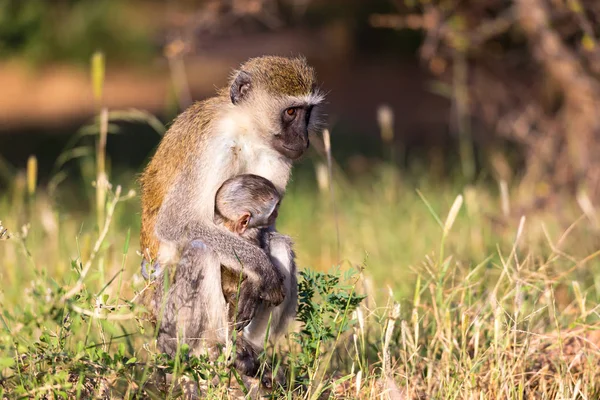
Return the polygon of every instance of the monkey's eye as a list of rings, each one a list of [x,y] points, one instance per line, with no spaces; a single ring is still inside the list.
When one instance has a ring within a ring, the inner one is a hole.
[[[284,111],[285,115],[284,114],[285,119],[290,121],[294,119],[297,113],[297,112],[296,108],[292,107],[290,108],[288,108]]]

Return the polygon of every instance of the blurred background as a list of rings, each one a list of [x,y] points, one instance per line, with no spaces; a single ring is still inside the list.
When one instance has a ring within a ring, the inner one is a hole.
[[[226,82],[229,72],[249,57],[266,54],[305,55],[315,68],[328,100],[327,109],[333,156],[331,187],[322,141],[316,139],[309,155],[297,168],[281,214],[280,230],[295,237],[300,265],[326,269],[340,261],[365,266],[376,281],[394,286],[402,296],[411,285],[411,270],[438,252],[444,217],[458,194],[465,198],[453,236],[446,243],[466,266],[485,261],[492,265],[498,245],[511,247],[521,215],[527,215],[529,225],[527,245],[547,255],[558,239],[576,257],[583,257],[599,248],[597,204],[600,199],[600,2],[593,0],[127,0],[0,0],[0,217],[2,224],[29,245],[25,254],[19,246],[0,246],[0,257],[9,267],[8,280],[20,281],[30,273],[18,268],[26,257],[44,261],[50,269],[61,272],[70,259],[84,258],[102,224],[104,199],[98,197],[98,158],[112,185],[137,190],[136,177],[147,162],[169,122],[193,101],[210,96]],[[103,274],[113,265],[120,266],[122,241],[129,235],[136,250],[139,225],[139,200],[136,196],[115,214]],[[100,138],[97,117],[103,107],[110,113],[106,146]],[[600,285],[591,268],[577,272],[589,285]],[[125,273],[136,275],[139,257],[130,253]],[[96,53],[95,74],[90,73]],[[571,226],[568,238],[561,236]]]
[[[193,101],[213,95],[216,87],[224,85],[231,70],[250,57],[266,54],[305,55],[317,70],[324,90],[328,91],[329,113],[332,131],[344,131],[344,145],[352,145],[349,135],[378,135],[376,108],[385,103],[398,113],[396,120],[397,140],[407,146],[447,148],[451,143],[448,119],[451,104],[447,96],[435,92],[428,68],[417,58],[423,35],[419,30],[384,28],[375,13],[395,12],[394,4],[389,1],[275,1],[271,0],[203,1],[55,1],[34,0],[30,1],[3,1],[0,17],[0,53],[4,61],[1,78],[0,117],[3,148],[12,148],[5,156],[13,163],[23,165],[28,155],[34,153],[53,161],[63,142],[95,113],[89,74],[90,57],[95,50],[102,50],[107,61],[103,104],[110,109],[141,108],[167,122]],[[108,150],[116,164],[128,163],[138,168],[159,138],[136,131],[131,136],[127,149],[119,152],[120,145],[109,146]]]

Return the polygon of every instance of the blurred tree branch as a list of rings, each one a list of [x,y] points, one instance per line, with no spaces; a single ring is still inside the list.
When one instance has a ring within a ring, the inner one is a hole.
[[[521,185],[525,192],[536,197],[552,198],[551,193],[562,191],[590,195],[596,202],[600,200],[600,126],[600,50],[598,42],[600,22],[600,2],[593,0],[499,0],[435,1],[415,0],[411,6],[399,5],[397,14],[374,14],[370,21],[373,26],[385,28],[422,30],[425,36],[420,52],[421,57],[431,71],[441,80],[453,85],[464,85],[467,92],[468,110],[470,117],[486,126],[489,135],[503,136],[518,142],[524,147],[526,155],[525,173]],[[462,59],[468,64],[468,77],[458,82],[453,77],[453,70],[461,67]],[[453,90],[453,96],[460,94],[461,90]]]
[[[173,7],[170,18],[171,24],[177,32],[173,35],[195,47],[204,40],[219,36],[240,34],[259,29],[275,30],[285,26],[287,13],[302,14],[313,0],[210,0],[201,2],[199,6],[192,4],[191,10],[184,7],[176,11]]]

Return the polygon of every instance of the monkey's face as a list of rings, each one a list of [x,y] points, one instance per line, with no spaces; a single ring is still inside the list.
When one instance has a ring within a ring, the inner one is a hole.
[[[309,66],[303,58],[290,59],[281,57],[272,57],[268,56],[249,60],[236,74],[232,81],[229,93],[232,104],[243,107],[247,113],[251,114],[259,129],[262,139],[266,139],[272,148],[290,160],[295,160],[301,157],[309,146],[309,133],[314,132],[318,129],[319,121],[319,115],[318,108],[324,97],[316,87],[314,70]]]
[[[291,160],[295,160],[301,157],[309,146],[309,129],[311,114],[313,109],[313,105],[305,105],[301,106],[294,106],[286,108],[281,112],[280,121],[281,126],[280,131],[273,135],[271,144],[274,149]]]

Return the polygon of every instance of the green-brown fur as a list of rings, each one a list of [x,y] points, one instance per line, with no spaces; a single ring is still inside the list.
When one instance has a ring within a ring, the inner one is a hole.
[[[266,57],[253,58],[249,60],[241,66],[240,70],[248,72],[251,76],[253,83],[264,89],[269,93],[275,95],[284,95],[295,96],[308,95],[315,89],[316,77],[314,69],[307,64],[305,58],[295,58],[291,59],[287,58],[272,56],[264,56]]]
[[[223,105],[225,98],[215,97],[192,105],[185,111],[179,115],[161,141],[154,156],[144,171],[140,179],[142,211],[142,222],[140,238],[140,245],[145,258],[153,259],[157,256],[159,242],[155,235],[154,229],[159,210],[169,189],[174,183],[178,175],[182,171],[191,169],[196,155],[192,150],[201,148],[200,144],[203,138],[201,133],[207,131],[210,120]]]

